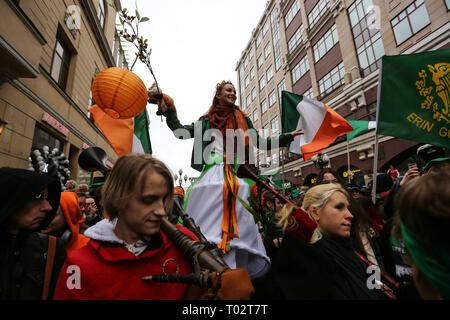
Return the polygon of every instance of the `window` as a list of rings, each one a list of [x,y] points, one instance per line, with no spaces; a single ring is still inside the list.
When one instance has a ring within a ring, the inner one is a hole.
[[[262,115],[263,114],[268,111],[267,103],[266,99],[264,99],[261,104]]]
[[[285,28],[287,28],[293,19],[300,9],[300,0],[296,0],[288,11],[285,17]]]
[[[279,153],[279,157],[281,161],[284,161],[286,159],[285,155],[284,150],[283,148],[280,148]]]
[[[269,107],[273,106],[276,102],[276,97],[275,90],[273,90],[269,95]]]
[[[326,12],[326,11],[329,7],[329,3],[328,0],[320,0],[308,15],[309,28],[311,29],[320,19]]]
[[[251,99],[250,94],[249,94],[246,99],[246,108],[248,108],[249,107],[251,103]]]
[[[281,68],[282,64],[282,59],[281,46],[279,42],[278,41],[275,47],[275,66],[277,71]]]
[[[313,47],[314,56],[315,62],[319,61],[339,40],[337,32],[336,25],[334,24],[325,34]]]
[[[263,138],[268,138],[269,136],[269,124],[266,124],[263,128]]]
[[[272,78],[274,74],[274,72],[272,66],[270,66],[267,70],[266,75],[267,73],[267,82],[269,82]]]
[[[104,2],[103,0],[99,0],[98,14],[98,18],[101,26],[102,28],[104,27],[105,19],[105,9]]]
[[[310,88],[303,93],[302,96],[308,97],[308,98],[312,99],[314,98],[313,89],[312,87]]]
[[[249,60],[248,56],[247,56],[244,61],[244,69],[248,66],[249,62]]]
[[[288,42],[288,53],[292,53],[302,41],[302,34],[304,29],[303,24],[297,29],[297,30]]]
[[[270,43],[268,43],[265,48],[264,51],[264,58],[267,59],[267,58],[270,54],[271,52],[271,48]]]
[[[380,59],[385,53],[380,33],[379,31],[373,29],[369,29],[367,25],[367,17],[370,13],[368,9],[373,5],[372,0],[357,0],[348,8],[351,26],[358,57],[360,68],[365,76],[378,69],[380,63],[381,63]]]
[[[369,121],[376,121],[376,116],[377,102],[375,102],[367,106],[367,111],[369,115]]]
[[[291,75],[292,73],[292,81],[294,85],[309,69],[309,64],[307,55],[306,54],[292,70]]]
[[[254,54],[254,49],[252,48],[249,54],[249,59],[251,60],[253,58]]]
[[[249,84],[250,81],[249,76],[246,76],[245,81],[245,88],[247,88]]]
[[[418,32],[430,23],[429,17],[423,0],[416,0],[409,6],[393,19],[392,18],[391,23],[394,33],[396,40],[398,46],[408,39],[414,34]]]
[[[255,76],[255,73],[254,68],[253,66],[250,71],[250,78],[252,81]]]
[[[277,87],[278,89],[278,93],[280,104],[282,100],[282,91],[285,91],[286,90],[286,86],[285,79],[281,80]]]
[[[52,65],[50,73],[52,77],[59,85],[64,91],[66,88],[68,74],[71,55],[70,52],[62,40],[58,37],[57,37],[54,51]]]
[[[445,0],[446,5],[448,10],[450,10],[450,0]]]
[[[279,129],[278,122],[278,117],[274,117],[276,118],[272,119],[271,123],[272,131],[271,130],[272,134],[273,134],[277,133]]]
[[[257,121],[259,117],[258,109],[256,109],[253,113],[253,121]]]
[[[258,58],[257,63],[258,69],[262,66],[264,59],[263,61],[262,53]]]
[[[272,39],[274,46],[275,69],[277,71],[281,68],[282,64],[282,55],[280,39],[280,32],[277,20],[277,14],[276,9],[273,9],[271,13],[270,17],[272,28]]]
[[[260,78],[259,83],[259,87],[261,91],[265,86],[266,82],[265,84],[265,77],[264,75]]]
[[[259,34],[258,35],[256,41],[256,47],[258,48],[261,43],[262,39],[261,33]]]
[[[264,37],[267,33],[269,29],[269,23],[268,23],[269,21],[267,20],[264,25],[263,28],[262,32],[263,34]]]
[[[251,93],[252,97],[252,101],[254,101],[256,99],[257,93],[256,88],[253,88]]]
[[[34,129],[34,134],[32,142],[32,150],[39,148],[41,148],[44,146],[49,146],[50,150],[54,150],[52,149],[57,148],[61,151],[64,146],[64,142],[46,131],[45,131],[36,125]]]
[[[278,164],[278,155],[277,153],[273,153],[271,157],[272,159],[272,165],[274,165]]]
[[[321,79],[318,81],[319,87],[319,89],[321,96],[324,96],[340,86],[341,85],[344,78],[345,71],[343,62],[340,63],[340,64],[333,69]]]

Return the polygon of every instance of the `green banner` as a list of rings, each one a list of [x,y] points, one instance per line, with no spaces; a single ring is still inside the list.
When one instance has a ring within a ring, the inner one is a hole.
[[[419,142],[427,143],[445,148],[450,148],[450,49],[446,49],[408,55],[386,56],[382,58],[381,84],[378,112],[377,134],[396,137]]]

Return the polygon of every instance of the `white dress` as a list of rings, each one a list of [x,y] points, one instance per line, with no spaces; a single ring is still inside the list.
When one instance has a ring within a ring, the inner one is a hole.
[[[200,227],[201,231],[210,242],[218,244],[222,241],[222,231],[221,227],[224,207],[223,202],[224,166],[223,159],[222,162],[213,164],[206,167],[198,179],[191,185],[186,194],[185,205],[185,210],[188,215],[193,218],[197,225]],[[252,214],[236,199],[236,210],[238,238],[231,239],[230,244],[231,249],[228,254],[224,254],[224,259],[230,268],[242,268],[246,269],[251,279],[255,279],[264,276],[269,270],[271,264],[266,252],[261,236]],[[245,201],[249,198],[251,190],[249,186],[245,180],[237,178],[239,183],[238,196]],[[216,156],[218,151],[221,151],[220,146],[215,148]]]

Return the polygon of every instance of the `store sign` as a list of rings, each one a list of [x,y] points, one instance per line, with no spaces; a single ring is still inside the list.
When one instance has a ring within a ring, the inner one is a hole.
[[[68,136],[70,131],[60,123],[54,118],[47,113],[44,113],[42,120],[67,137]]]

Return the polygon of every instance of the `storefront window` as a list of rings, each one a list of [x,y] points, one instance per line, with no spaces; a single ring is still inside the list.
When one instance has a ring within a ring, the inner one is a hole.
[[[63,141],[52,135],[46,131],[37,126],[36,126],[33,139],[32,146],[32,150],[33,150],[45,147],[43,146],[48,146],[50,151],[50,152],[55,148],[62,150],[64,146]]]

